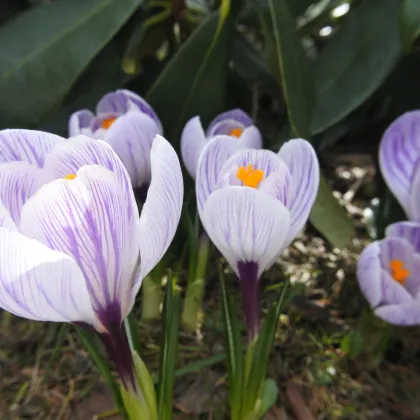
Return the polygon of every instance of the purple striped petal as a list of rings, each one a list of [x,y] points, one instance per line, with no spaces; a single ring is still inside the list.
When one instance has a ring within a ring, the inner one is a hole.
[[[18,231],[17,225],[16,225],[11,216],[10,213],[2,202],[0,200],[0,227],[2,227],[10,231]]]
[[[255,189],[247,187],[228,187],[210,194],[204,206],[204,215],[202,222],[210,238],[229,263],[238,276],[238,262],[255,262],[258,266],[258,277],[273,263],[283,250],[283,244],[287,237],[290,220],[289,212],[284,205],[272,197]]]
[[[362,252],[359,258],[357,266],[357,277],[360,289],[372,308],[378,307],[382,299],[382,293],[381,280],[382,272],[380,256],[380,249],[379,242],[377,241],[368,245]]]
[[[411,185],[410,195],[409,197],[407,213],[410,219],[417,222],[420,222],[420,165],[418,164],[415,168]],[[420,136],[419,141],[420,143]]]
[[[90,125],[95,116],[91,111],[85,109],[76,112],[72,114],[69,120],[69,124],[68,129],[69,133],[69,137],[75,136],[81,134],[88,135],[92,135],[90,128]]]
[[[143,98],[131,91],[122,89],[105,95],[99,102],[96,109],[98,115],[105,113],[115,112],[120,113],[125,113],[129,111],[139,111],[151,117],[156,123],[158,127],[158,133],[163,135],[163,130],[162,125],[154,110]]]
[[[390,225],[386,228],[385,235],[387,237],[397,237],[402,238],[409,242],[413,246],[415,251],[420,253],[420,224],[416,222],[405,221],[403,222],[398,222]]]
[[[154,120],[147,115],[133,111],[126,114],[117,119],[107,131],[104,136],[104,141],[108,143],[119,157],[125,166],[130,177],[133,187],[140,187],[149,184],[151,176],[150,157],[150,153],[153,141],[159,130]]]
[[[244,130],[238,140],[245,148],[261,149],[262,147],[262,137],[260,131],[253,125]]]
[[[48,133],[34,130],[18,129],[9,129],[0,131],[0,163],[15,161],[25,161],[37,165],[39,168],[43,166],[45,155],[50,152],[54,146],[65,140],[61,137]]]
[[[237,142],[233,142],[229,136],[216,136],[206,145],[201,154],[199,159],[197,173],[196,184],[197,206],[201,221],[203,218],[203,207],[209,195],[218,188],[222,178],[221,169],[228,158],[241,149],[241,145]]]
[[[254,124],[250,116],[240,109],[235,109],[219,114],[209,125],[206,134],[208,138],[217,135],[230,135],[231,131],[235,129],[239,129],[244,130],[250,126]]]
[[[84,322],[95,326],[96,322],[83,276],[77,264],[64,253],[52,250],[38,242],[17,232],[12,232],[0,227],[0,307],[19,316],[30,319],[42,321],[73,322],[77,321]]]
[[[382,138],[379,151],[379,161],[382,174],[388,186],[400,203],[410,218],[409,200],[410,192],[414,174],[419,161],[420,149],[420,111],[412,111],[404,114],[395,120],[386,130]]]
[[[92,119],[89,128],[90,134],[85,134],[92,138],[103,140],[109,128],[104,128],[104,124],[108,120],[115,121],[110,125],[112,126],[115,122],[122,114],[113,112],[115,113],[110,113],[102,114]]]
[[[21,208],[30,197],[36,192],[40,185],[42,170],[36,166],[25,162],[11,162],[0,164],[0,199],[9,212],[14,222],[18,225],[20,218]]]
[[[81,135],[69,139],[57,145],[51,153],[47,155],[44,166],[43,177],[43,182],[49,182],[56,179],[63,178],[69,174],[76,174],[81,167],[88,165],[101,165],[116,173],[120,181],[125,194],[130,197],[132,189],[131,181],[126,169],[120,159],[108,144],[102,141],[92,139],[86,136]],[[133,208],[137,208],[135,202],[133,202]]]
[[[207,143],[207,139],[202,126],[199,115],[188,121],[183,130],[181,137],[181,153],[184,165],[191,177],[195,180],[196,178],[197,167],[200,155],[202,151]]]
[[[403,326],[411,326],[420,325],[420,301],[416,300],[406,304],[400,305],[388,305],[382,306],[375,310],[375,314],[382,319],[387,322],[393,324]]]
[[[317,195],[319,184],[320,175],[318,159],[312,146],[306,141],[302,139],[294,139],[284,143],[277,155],[285,162],[291,174],[293,182],[293,190],[290,202],[289,208],[291,216],[291,227],[287,243],[291,243],[307,221],[308,217]]]
[[[139,225],[141,264],[140,276],[137,280],[132,293],[134,299],[143,278],[151,271],[164,255],[174,236],[178,225],[182,209],[184,189],[181,167],[177,154],[171,145],[162,136],[156,136],[152,146],[150,157],[151,158],[152,178],[147,197],[142,209]]]
[[[61,251],[73,258],[80,268],[85,279],[94,310],[101,318],[101,322],[105,323],[107,309],[120,305],[122,318],[126,317],[132,308],[131,289],[138,266],[139,250],[138,212],[133,214],[131,206],[134,196],[132,190],[128,193],[121,188],[121,184],[116,174],[99,165],[85,166],[77,172],[77,178],[70,180],[57,180],[43,186],[22,208],[20,228],[24,234],[40,241],[52,249]]]

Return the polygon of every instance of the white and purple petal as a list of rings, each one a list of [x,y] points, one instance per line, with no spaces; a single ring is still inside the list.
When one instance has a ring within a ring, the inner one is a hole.
[[[180,219],[183,201],[184,188],[181,168],[177,154],[171,145],[162,136],[156,136],[150,154],[152,173],[152,177],[146,200],[143,206],[139,223],[140,247],[141,261],[140,274],[133,289],[133,300],[141,284],[141,280],[151,271],[164,255],[174,236]]]
[[[412,221],[420,222],[420,162],[418,163],[414,171],[411,186],[409,199],[408,201],[407,214]],[[419,141],[420,143],[420,138]]]
[[[140,187],[149,184],[151,176],[150,153],[153,141],[159,131],[158,127],[153,119],[147,115],[136,111],[131,111],[120,117],[116,120],[106,132],[104,136],[104,141],[108,143],[119,157],[125,166],[130,177],[133,187]]]
[[[237,129],[244,130],[254,124],[250,116],[241,109],[233,109],[220,114],[209,124],[206,134],[208,138],[217,135],[230,135],[231,131]]]
[[[285,162],[291,174],[293,182],[293,190],[290,202],[289,208],[291,216],[291,227],[288,240],[289,245],[306,223],[310,212],[316,198],[319,186],[320,174],[318,159],[312,146],[306,141],[302,139],[294,139],[284,143],[277,155]]]
[[[395,120],[386,130],[382,138],[379,151],[379,162],[382,174],[388,186],[400,203],[410,218],[409,200],[411,187],[413,180],[414,174],[419,163],[420,151],[420,111],[415,110],[404,114]]]
[[[92,121],[95,117],[93,113],[89,110],[85,109],[76,112],[72,114],[69,120],[68,133],[69,131],[69,137],[75,136],[81,134],[92,136],[92,133],[90,127]]]
[[[40,185],[42,170],[35,165],[22,161],[16,161],[14,162],[4,163],[0,164],[0,199],[9,212],[14,222],[18,225],[20,218],[21,208],[25,203],[38,189]]]
[[[413,247],[416,252],[420,253],[420,224],[416,222],[406,221],[402,221],[404,222],[399,222],[388,225],[385,231],[385,237],[398,237],[404,239],[410,243]]]
[[[215,136],[205,147],[200,155],[197,170],[196,184],[197,206],[201,220],[203,220],[203,208],[206,201],[210,194],[218,188],[223,176],[221,170],[226,161],[235,153],[241,150],[241,146],[238,142],[234,142],[229,136]]]
[[[400,305],[392,304],[394,305],[385,305],[380,307],[375,310],[375,313],[378,317],[391,324],[402,326],[411,326],[420,325],[420,300],[414,300],[408,303]]]
[[[262,148],[262,138],[261,134],[259,130],[256,126],[253,125],[246,128],[245,129],[242,133],[237,141],[239,141],[245,148],[260,149]]]
[[[12,232],[0,226],[0,307],[19,316],[34,320],[64,322],[84,322],[97,327],[97,324],[82,273],[76,263],[64,253],[52,250],[35,240],[26,237],[18,232]]]
[[[288,235],[290,219],[289,213],[285,206],[278,200],[264,193],[250,187],[228,187],[212,193],[205,202],[202,221],[208,235],[213,242],[229,263],[234,271],[239,275],[238,268],[238,262],[255,262],[258,266],[258,277],[271,265],[284,249],[283,245]]]
[[[22,129],[9,129],[0,131],[0,163],[15,161],[24,161],[42,167],[44,163],[45,156],[50,152],[55,145],[65,141],[65,139],[59,136],[41,131]]]
[[[132,308],[130,292],[138,265],[139,250],[138,213],[132,213],[131,204],[134,199],[133,191],[124,191],[116,174],[100,165],[84,166],[78,171],[75,180],[57,180],[43,186],[22,208],[20,229],[23,234],[38,240],[52,249],[58,250],[70,256],[80,268],[85,279],[94,310],[102,321],[107,308],[120,304],[122,317],[126,316]]]
[[[181,153],[184,164],[188,172],[193,179],[196,179],[197,167],[200,155],[202,151],[207,143],[207,139],[202,126],[199,115],[190,119],[184,127],[181,137]]]
[[[132,111],[138,111],[147,115],[155,121],[158,127],[158,134],[163,134],[163,130],[162,125],[154,110],[143,98],[131,91],[123,89],[109,93],[102,98],[97,105],[96,111],[98,115],[116,112],[122,114]]]

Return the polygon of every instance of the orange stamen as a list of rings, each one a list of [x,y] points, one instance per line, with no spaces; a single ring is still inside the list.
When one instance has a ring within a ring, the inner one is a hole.
[[[409,278],[410,272],[405,267],[404,269],[404,265],[403,261],[399,260],[391,260],[390,263],[391,274],[394,279],[400,284],[404,284],[408,276]]]
[[[109,129],[112,124],[114,123],[117,118],[115,117],[111,117],[102,121],[102,125],[101,123],[102,128],[107,129]]]
[[[243,130],[239,128],[235,128],[231,130],[229,134],[231,136],[239,138],[243,132]]]
[[[253,165],[249,164],[247,168],[244,166],[242,166],[238,169],[237,174],[237,178],[242,181],[244,186],[247,186],[253,188],[257,188],[259,184],[263,179],[264,177],[264,173],[262,170],[253,168]]]
[[[68,180],[72,180],[76,178],[76,174],[69,174],[65,176],[64,179]]]

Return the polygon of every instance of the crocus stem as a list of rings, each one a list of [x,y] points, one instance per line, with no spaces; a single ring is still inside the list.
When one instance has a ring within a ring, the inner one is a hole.
[[[149,322],[160,318],[160,307],[162,299],[161,282],[160,276],[154,276],[154,279],[150,276],[146,276],[143,280],[142,287],[142,294],[143,298],[142,303],[142,310],[141,317],[143,321]]]
[[[193,280],[188,283],[183,309],[181,321],[184,328],[191,332],[195,332],[201,325],[203,318],[203,301],[205,286],[205,279],[206,273],[210,250],[210,242],[207,234],[203,233],[200,238],[196,270]]]
[[[259,287],[258,269],[258,265],[253,262],[238,262],[238,269],[244,309],[246,323],[248,331],[248,340],[250,344],[257,338],[260,327]]]

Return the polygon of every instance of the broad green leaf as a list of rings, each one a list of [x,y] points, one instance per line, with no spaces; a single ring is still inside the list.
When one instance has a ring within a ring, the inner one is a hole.
[[[233,39],[232,59],[235,67],[241,75],[242,75],[246,78],[258,83],[268,92],[279,95],[280,97],[281,91],[276,79],[270,71],[261,55],[253,47],[246,39],[244,35],[237,31],[236,30]]]
[[[215,115],[223,110],[224,97],[226,85],[231,34],[233,29],[233,22],[229,15],[228,4],[220,13],[216,12],[209,16],[204,22],[181,47],[149,91],[147,99],[157,112],[166,130],[174,141],[178,141],[178,137],[188,119],[199,114],[202,122],[205,126]]]
[[[306,56],[302,46],[300,38],[296,30],[296,22],[289,9],[286,0],[268,0],[269,6],[269,15],[272,22],[267,22],[266,13],[262,12],[263,18],[266,22],[266,36],[270,38],[270,24],[271,24],[275,47],[275,61],[280,74],[284,96],[287,106],[290,123],[294,134],[300,137],[309,138],[310,132],[309,128],[311,119],[313,94],[313,84],[311,66],[309,60]]]
[[[409,52],[415,40],[420,34],[420,2],[417,0],[405,0],[402,5],[401,24],[401,32],[402,40],[404,45],[404,49]]]
[[[332,194],[331,190],[323,176],[321,176],[318,194],[314,205],[310,214],[309,220],[319,232],[321,232],[332,245],[338,248],[342,248],[348,244],[355,235],[353,223],[340,205],[337,200]]]
[[[143,0],[86,0],[82,1],[66,0],[58,0],[49,4],[43,4],[32,8],[6,23],[0,30],[0,89],[2,93],[0,100],[0,127],[23,126],[34,126],[38,124],[58,106],[79,76],[90,62],[111,39],[141,3]]]
[[[314,71],[316,94],[316,99],[311,131],[316,134],[335,124],[363,103],[382,83],[394,67],[401,53],[401,44],[397,17],[400,12],[400,0],[377,1],[369,0],[363,2],[349,13],[338,33],[333,37],[322,52],[315,65]]]
[[[277,384],[273,379],[269,378],[264,381],[261,398],[262,400],[262,406],[260,411],[260,415],[264,415],[276,402],[279,392]]]

